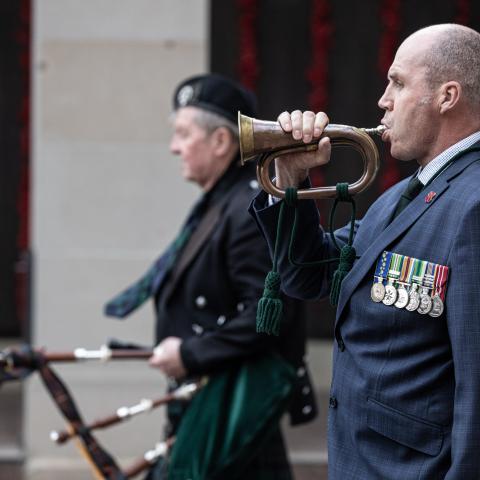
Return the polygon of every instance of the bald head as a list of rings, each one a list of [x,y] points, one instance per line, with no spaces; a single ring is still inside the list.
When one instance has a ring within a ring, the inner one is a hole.
[[[422,62],[425,67],[426,80],[433,89],[449,81],[456,81],[461,85],[463,97],[472,108],[480,113],[480,34],[474,30],[467,27],[455,24],[441,24],[424,28],[411,35],[405,42],[417,42],[424,45]]]

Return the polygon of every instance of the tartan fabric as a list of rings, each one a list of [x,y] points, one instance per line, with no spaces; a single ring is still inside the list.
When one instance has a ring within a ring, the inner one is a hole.
[[[139,307],[162,287],[180,254],[198,225],[206,209],[209,199],[209,195],[205,193],[193,207],[187,219],[179,233],[175,239],[167,249],[153,264],[142,277],[129,287],[109,301],[105,306],[104,311],[107,316],[111,316],[119,318],[124,318]]]

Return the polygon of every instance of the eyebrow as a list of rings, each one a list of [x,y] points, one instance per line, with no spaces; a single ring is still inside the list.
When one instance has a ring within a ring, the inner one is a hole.
[[[397,80],[401,76],[399,71],[398,70],[394,68],[393,70],[389,70],[388,75],[387,73],[387,78],[390,79]]]

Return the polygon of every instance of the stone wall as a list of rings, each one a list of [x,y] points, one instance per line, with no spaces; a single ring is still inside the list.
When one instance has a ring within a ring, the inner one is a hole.
[[[171,94],[178,80],[207,69],[207,0],[35,0],[32,78],[33,83],[32,208],[32,228],[34,264],[33,343],[51,350],[67,350],[77,346],[96,348],[110,336],[147,343],[151,341],[154,326],[151,303],[124,322],[108,319],[101,314],[104,302],[140,275],[171,240],[198,191],[181,180],[178,160],[169,153]],[[67,365],[57,368],[71,388],[86,418],[93,419],[144,397],[159,396],[163,390],[163,377],[140,362],[103,364]],[[31,479],[43,471],[87,466],[72,446],[57,447],[48,440],[49,430],[63,426],[63,422],[37,378],[28,381],[25,405],[25,435]],[[162,411],[111,429],[100,437],[113,455],[125,462],[140,455],[160,439]]]

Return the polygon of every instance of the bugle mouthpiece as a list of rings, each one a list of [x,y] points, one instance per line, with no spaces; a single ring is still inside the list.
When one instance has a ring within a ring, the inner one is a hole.
[[[380,136],[386,131],[387,127],[384,125],[380,125],[374,128],[364,128],[360,129],[362,130],[366,133],[371,136],[375,136],[376,135]]]

